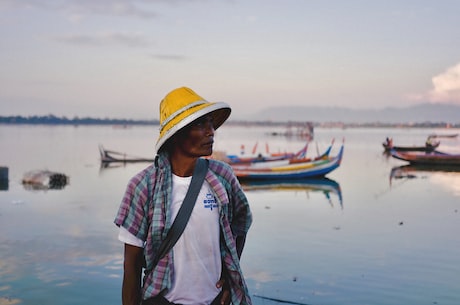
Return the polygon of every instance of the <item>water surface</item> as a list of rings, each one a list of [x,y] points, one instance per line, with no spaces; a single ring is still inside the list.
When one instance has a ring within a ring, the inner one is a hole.
[[[255,217],[241,262],[255,304],[279,304],[276,300],[293,303],[342,305],[347,304],[460,304],[460,200],[460,172],[415,171],[399,179],[390,179],[391,170],[405,163],[384,156],[381,142],[388,136],[393,137],[395,145],[421,145],[430,133],[456,133],[460,130],[394,129],[326,129],[316,128],[314,141],[309,144],[309,156],[320,154],[335,139],[332,155],[337,152],[340,144],[345,140],[345,154],[341,167],[327,176],[330,180],[309,184],[285,186],[281,189],[270,189],[265,186],[244,185]],[[101,168],[98,153],[98,145],[103,144],[106,148],[143,157],[153,157],[158,128],[151,127],[114,128],[110,126],[96,127],[0,126],[0,165],[9,167],[9,184],[0,194],[0,304],[120,304],[123,246],[117,240],[117,231],[113,219],[129,178],[148,164],[129,164],[117,167]],[[305,140],[271,135],[272,128],[223,126],[216,134],[215,150],[239,153],[242,143],[248,151],[257,143],[262,152],[267,144],[270,151],[295,151],[303,146]],[[44,169],[66,173],[71,181],[61,190],[34,190],[23,186],[21,180],[26,171]],[[459,152],[460,140],[442,140],[439,150]]]

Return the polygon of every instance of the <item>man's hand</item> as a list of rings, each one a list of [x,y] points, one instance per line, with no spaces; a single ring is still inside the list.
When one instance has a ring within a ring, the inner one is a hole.
[[[231,300],[230,291],[228,284],[227,285],[225,279],[222,278],[217,282],[216,287],[218,288],[222,288],[222,291],[219,305],[229,305]]]

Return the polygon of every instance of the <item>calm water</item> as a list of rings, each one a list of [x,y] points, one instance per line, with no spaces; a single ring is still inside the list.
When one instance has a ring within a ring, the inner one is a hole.
[[[460,304],[460,172],[412,172],[410,178],[390,179],[391,169],[405,163],[384,157],[381,143],[387,135],[393,137],[395,145],[421,145],[430,133],[455,133],[459,130],[393,129],[315,129],[315,142],[310,143],[309,155],[315,155],[326,148],[335,137],[335,145],[332,154],[336,153],[341,142],[345,138],[345,156],[340,168],[328,175],[329,181],[316,181],[317,185],[294,185],[280,189],[270,189],[265,186],[245,186],[254,216],[254,221],[243,256],[242,265],[255,304],[279,304],[275,299],[287,302],[316,305],[377,304]],[[156,127],[136,127],[125,129],[109,127],[62,127],[0,126],[0,165],[9,167],[9,184],[0,191],[0,305],[11,304],[120,304],[122,269],[122,244],[117,241],[117,231],[112,222],[129,178],[147,165],[134,164],[103,169],[99,165],[98,145],[103,144],[106,148],[144,157],[152,157],[157,133]],[[249,151],[257,141],[263,150],[267,142],[271,151],[295,151],[303,146],[303,140],[269,136],[272,129],[224,126],[218,131],[215,149],[237,154],[243,143]],[[66,173],[71,183],[60,190],[32,190],[23,186],[21,180],[26,171],[44,169]],[[442,140],[440,150],[460,152],[460,140]]]

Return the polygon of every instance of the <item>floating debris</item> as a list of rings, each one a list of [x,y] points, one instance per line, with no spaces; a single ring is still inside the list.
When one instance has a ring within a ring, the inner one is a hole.
[[[44,170],[37,170],[35,171],[31,171],[26,173],[23,178],[22,183],[26,189],[33,190],[63,189],[68,183],[70,179],[66,175],[61,173]]]

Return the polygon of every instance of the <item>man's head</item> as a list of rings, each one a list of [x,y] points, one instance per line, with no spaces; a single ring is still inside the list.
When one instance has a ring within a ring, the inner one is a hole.
[[[229,116],[231,111],[230,107],[226,103],[220,102],[212,103],[207,101],[190,89],[185,87],[181,87],[174,90],[167,94],[160,104],[160,134],[156,146],[158,152],[164,148],[166,142],[176,135],[180,136],[184,136],[184,132],[188,132],[194,128],[197,123],[201,124],[205,121],[212,124],[213,131],[221,126]],[[212,152],[212,144],[211,149]]]

